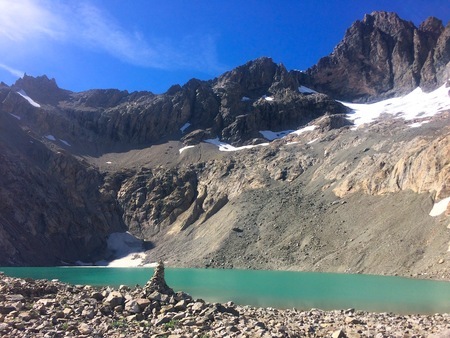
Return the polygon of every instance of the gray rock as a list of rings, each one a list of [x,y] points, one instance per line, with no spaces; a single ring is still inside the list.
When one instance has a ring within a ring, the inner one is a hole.
[[[136,301],[141,311],[142,311],[146,308],[151,304],[151,301],[148,299],[143,298],[140,298],[136,299]]]
[[[8,323],[0,323],[0,332],[6,332],[10,330],[10,327]]]
[[[204,302],[200,302],[198,301],[194,303],[193,303],[191,307],[190,308],[191,311],[195,313],[198,313],[202,311],[205,307],[205,306]]]
[[[142,312],[142,309],[136,300],[130,300],[125,303],[125,311],[127,311],[134,314]]]
[[[124,302],[124,298],[122,294],[120,292],[116,291],[112,291],[104,300],[104,303],[108,303],[112,308],[114,308],[119,305],[122,305]]]
[[[14,302],[20,302],[24,300],[25,299],[23,295],[19,294],[14,294],[10,295],[6,295],[5,298],[7,301]]]
[[[92,308],[87,308],[82,311],[82,316],[88,318],[86,319],[90,319],[94,318],[95,314],[95,310]],[[63,310],[63,317],[67,316],[66,315],[66,314]]]
[[[84,323],[80,323],[78,327],[78,331],[82,334],[87,335],[91,333],[92,331],[92,329],[88,324]]]

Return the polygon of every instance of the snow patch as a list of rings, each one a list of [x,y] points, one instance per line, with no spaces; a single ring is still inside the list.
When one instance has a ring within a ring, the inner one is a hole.
[[[96,262],[96,265],[105,265],[109,267],[127,267],[150,266],[149,264],[143,264],[143,260],[145,259],[145,254],[142,240],[138,239],[128,232],[121,233],[117,232],[109,235],[107,241],[107,246],[109,250],[113,252],[115,258],[111,261],[102,261]]]
[[[41,107],[40,104],[39,104],[29,97],[24,90],[19,90],[21,91],[16,92],[28,101],[32,106],[37,107]]]
[[[409,125],[407,125],[411,128],[417,128],[423,125],[424,124],[431,122],[429,121],[423,121],[419,122],[413,123]]]
[[[262,98],[267,101],[273,101],[274,99],[275,98],[265,95],[263,95]]]
[[[309,88],[302,85],[298,88],[298,89],[300,93],[309,94],[314,94],[319,92],[315,91],[314,90]]]
[[[268,130],[263,130],[258,132],[261,133],[263,137],[270,141],[281,138],[295,131],[293,130],[289,130],[277,132],[275,132]]]
[[[314,125],[310,126],[308,126],[292,132],[291,134],[294,134],[299,136],[300,135],[303,133],[310,131],[311,131],[315,130],[316,126]]]
[[[219,147],[219,151],[237,151],[245,149],[250,149],[256,147],[269,145],[269,143],[263,143],[255,145],[250,145],[238,147],[235,147],[229,144],[219,141],[219,137],[214,139],[208,139],[204,141],[206,142],[215,145]]]
[[[192,125],[188,122],[184,124],[180,129],[181,133],[184,133],[187,128],[190,128],[188,127]]]
[[[188,145],[190,146],[186,146],[184,147],[179,149],[179,153],[181,154],[184,150],[196,147],[193,145]]]
[[[112,162],[111,161],[107,161],[106,164],[112,164]]]
[[[445,110],[450,110],[450,99],[448,95],[448,89],[444,85],[432,92],[426,93],[419,87],[414,90],[410,93],[402,97],[393,98],[370,104],[362,104],[343,102],[338,101],[354,111],[347,116],[357,126],[372,122],[377,119],[383,114],[387,114],[407,120],[412,120],[418,118],[425,118],[433,116]],[[413,123],[414,128],[419,126]]]
[[[447,197],[436,203],[434,205],[432,209],[429,214],[430,216],[435,217],[440,215],[444,213],[447,209],[448,205],[450,202],[450,197]]]
[[[10,115],[19,120],[21,120],[21,117],[17,115],[10,113],[9,112]]]
[[[65,145],[70,147],[71,146],[67,141],[60,139],[59,139],[61,143],[65,144]]]
[[[49,135],[44,136],[45,138],[51,141],[56,141],[56,139],[53,135],[49,134]]]
[[[288,135],[297,135],[297,136],[305,132],[310,131],[312,131],[317,127],[314,125],[310,126],[304,127],[303,128],[296,130],[288,130],[276,132],[268,130],[265,130],[259,131],[262,135],[265,138],[270,141],[274,141],[273,140],[282,138]]]

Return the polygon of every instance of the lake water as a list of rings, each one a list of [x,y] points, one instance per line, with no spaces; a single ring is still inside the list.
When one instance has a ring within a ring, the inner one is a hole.
[[[308,309],[315,308],[326,310],[352,308],[377,312],[390,312],[408,314],[419,313],[428,314],[450,312],[450,282],[445,282],[370,275],[362,275],[276,271],[234,270],[197,269],[176,269],[166,268],[166,282],[176,291],[182,290],[190,294],[195,298],[201,298],[210,302],[226,302],[231,300],[237,304],[265,307]],[[36,279],[55,279],[74,284],[87,284],[97,286],[144,285],[153,274],[153,268],[116,268],[92,267],[0,267],[6,275],[25,278],[30,277]]]

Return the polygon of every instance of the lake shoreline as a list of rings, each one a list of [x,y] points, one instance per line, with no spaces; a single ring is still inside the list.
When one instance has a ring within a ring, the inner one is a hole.
[[[0,272],[0,336],[5,337],[42,337],[46,336],[59,337],[69,336],[76,337],[119,337],[124,336],[143,337],[279,337],[400,337],[437,337],[450,332],[450,314],[420,315],[400,315],[389,313],[373,313],[351,309],[328,311],[316,309],[301,311],[294,309],[283,310],[236,305],[230,302],[222,304],[195,299],[183,292],[163,291],[149,291],[148,286],[132,288],[124,286],[117,288],[67,284],[56,281],[25,279],[9,277]]]

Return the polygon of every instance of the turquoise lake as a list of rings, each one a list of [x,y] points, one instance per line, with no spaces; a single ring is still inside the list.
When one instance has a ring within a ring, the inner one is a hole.
[[[178,269],[166,268],[166,282],[176,291],[182,290],[190,294],[195,298],[201,298],[210,302],[223,302],[232,301],[237,304],[264,307],[307,309],[316,308],[326,310],[354,308],[360,310],[406,314],[420,313],[424,314],[445,313],[450,312],[450,282],[445,282],[370,275],[361,275],[280,271],[230,270],[200,269]],[[6,275],[25,278],[44,279],[55,279],[74,284],[87,284],[95,286],[118,286],[123,284],[132,287],[138,284],[143,286],[153,274],[153,268],[120,268],[86,267],[0,267]]]

